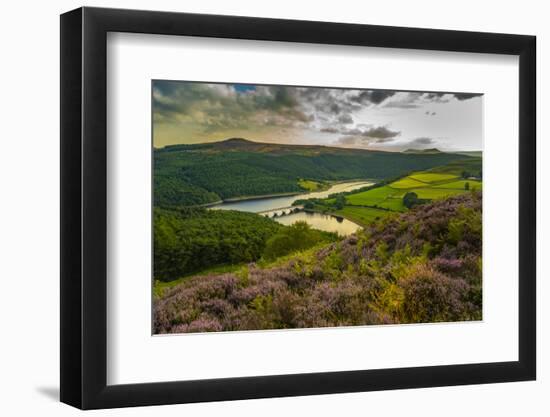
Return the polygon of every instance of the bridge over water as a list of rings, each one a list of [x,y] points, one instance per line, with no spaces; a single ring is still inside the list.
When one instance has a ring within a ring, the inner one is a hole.
[[[302,205],[294,205],[296,206],[291,206],[281,207],[264,211],[258,212],[256,213],[258,214],[267,217],[281,216],[290,214],[293,212],[298,211],[304,208],[304,206]]]

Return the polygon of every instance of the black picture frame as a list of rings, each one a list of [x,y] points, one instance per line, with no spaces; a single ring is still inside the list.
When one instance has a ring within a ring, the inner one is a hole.
[[[89,409],[321,394],[534,380],[536,376],[536,61],[536,38],[532,36],[272,19],[96,8],[83,7],[61,15],[61,362],[61,401],[82,409]],[[515,55],[519,56],[519,294],[519,361],[505,362],[265,376],[107,386],[107,272],[107,180],[106,41],[108,32],[120,32],[328,44]]]

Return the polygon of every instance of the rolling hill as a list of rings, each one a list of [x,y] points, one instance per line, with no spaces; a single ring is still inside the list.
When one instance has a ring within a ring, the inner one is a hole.
[[[443,152],[436,148],[431,148],[427,149],[407,149],[401,152],[411,154],[436,154],[443,153]]]
[[[414,154],[307,145],[274,144],[255,142],[239,138],[233,138],[222,141],[210,143],[168,146],[160,149],[154,149],[154,198],[155,206],[163,207],[203,205],[230,198],[283,193],[304,192],[300,184],[301,179],[324,181],[340,181],[354,179],[383,179],[397,176],[413,171],[425,170],[460,160],[469,159],[469,156],[439,152]]]

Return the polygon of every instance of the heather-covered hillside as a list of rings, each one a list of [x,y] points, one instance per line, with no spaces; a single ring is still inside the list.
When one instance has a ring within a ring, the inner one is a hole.
[[[171,333],[340,326],[400,323],[415,323],[472,320],[480,320],[482,310],[481,273],[482,227],[482,198],[479,192],[470,193],[416,207],[406,213],[393,215],[374,223],[366,229],[335,243],[305,251],[279,260],[264,268],[251,264],[234,273],[193,277],[165,292],[154,304],[154,333]]]

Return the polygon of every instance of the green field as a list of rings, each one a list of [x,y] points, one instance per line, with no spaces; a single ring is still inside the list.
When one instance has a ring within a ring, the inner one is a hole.
[[[420,173],[415,173],[406,178],[410,178],[414,180],[426,183],[431,183],[442,182],[457,179],[457,175],[451,174],[436,173],[424,172],[418,172]]]
[[[406,207],[404,206],[402,196],[398,197],[397,197],[391,196],[393,197],[389,197],[377,205],[380,207],[388,209],[394,211],[406,211]]]
[[[390,184],[392,188],[401,189],[407,189],[421,187],[425,186],[425,184],[424,183],[409,176],[401,179]]]
[[[445,183],[433,186],[433,188],[457,189],[464,190],[465,190],[465,184],[468,183],[470,188],[470,189],[474,189],[481,190],[482,188],[482,183],[481,181],[473,180],[457,180],[459,181],[454,181],[449,183]]]
[[[320,191],[329,188],[329,184],[323,182],[311,180],[301,179],[298,181],[298,185],[302,188],[306,190],[311,192],[316,191]]]
[[[433,200],[441,199],[468,192],[482,189],[482,181],[478,179],[464,179],[468,176],[481,177],[481,158],[471,158],[475,160],[452,161],[450,164],[425,171],[416,171],[409,175],[384,185],[378,186],[369,190],[345,195],[345,203],[342,208],[342,201],[338,207],[337,199],[333,195],[331,199],[318,200],[315,204],[315,209],[324,212],[329,212],[346,217],[350,220],[364,225],[397,212],[403,212],[408,210],[403,201],[406,193],[415,193],[417,199],[422,200],[420,204]]]
[[[344,208],[335,212],[335,214],[340,215],[348,219],[361,225],[367,225],[375,221],[388,216],[392,214],[392,212],[387,210],[382,210],[374,208],[365,207],[345,206]]]
[[[405,191],[392,188],[389,186],[383,186],[366,191],[355,194],[348,195],[346,198],[347,204],[351,205],[364,206],[372,206],[377,205],[385,200],[390,197],[400,197],[404,195]]]

